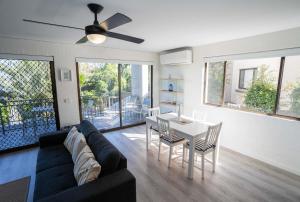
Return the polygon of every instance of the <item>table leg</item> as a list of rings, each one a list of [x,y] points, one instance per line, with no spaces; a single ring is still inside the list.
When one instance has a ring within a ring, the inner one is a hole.
[[[195,147],[194,138],[191,138],[189,141],[189,156],[188,171],[188,177],[189,179],[193,179],[193,175],[194,163],[194,151]]]

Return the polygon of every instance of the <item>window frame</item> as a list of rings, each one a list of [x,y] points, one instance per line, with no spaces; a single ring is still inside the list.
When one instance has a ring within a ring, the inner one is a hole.
[[[258,112],[250,110],[234,108],[224,105],[225,87],[226,71],[227,67],[227,63],[229,60],[220,61],[220,62],[224,62],[224,69],[222,95],[222,101],[220,105],[207,102],[206,97],[208,92],[207,86],[208,78],[207,80],[208,74],[208,63],[210,62],[205,62],[204,67],[204,86],[203,93],[204,91],[203,98],[203,104],[217,107],[221,107],[228,108],[234,110],[248,112],[265,115],[269,116],[282,118],[300,121],[300,118],[299,118],[292,116],[278,114],[279,105],[281,89],[282,89],[282,82],[284,71],[285,57],[287,56],[283,56],[281,57],[280,58],[280,63],[279,74],[277,84],[276,97],[274,109],[273,113],[268,113]],[[239,69],[241,70],[250,69],[256,69],[254,68],[247,68],[243,69]],[[240,76],[239,79],[238,88],[240,88]]]
[[[254,82],[255,76],[257,72],[258,68],[257,67],[254,67],[250,68],[243,68],[239,69],[239,76],[238,89],[245,90],[246,90],[248,89],[243,86],[245,85],[241,86],[241,75],[242,71],[247,72],[245,71],[250,70],[254,71],[252,73],[252,83]],[[244,74],[244,79],[245,77],[245,72]],[[244,81],[245,83],[245,80]]]

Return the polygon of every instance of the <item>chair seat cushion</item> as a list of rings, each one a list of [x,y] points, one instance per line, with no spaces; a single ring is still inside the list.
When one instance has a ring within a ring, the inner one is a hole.
[[[204,152],[215,147],[214,145],[209,145],[205,146],[205,140],[201,139],[197,139],[195,143],[195,149],[199,151]],[[187,146],[189,146],[189,142],[187,142]]]
[[[37,161],[36,172],[38,173],[44,170],[58,166],[66,164],[73,164],[73,162],[70,154],[63,144],[59,144],[59,145],[50,146],[48,147],[40,148],[38,155]]]
[[[73,167],[74,167],[73,163],[68,163],[70,164],[66,164],[59,166],[54,167],[37,173],[36,177],[35,194],[34,193],[35,200],[41,199],[48,196],[58,193],[67,189],[73,187],[77,186],[77,183],[74,177],[73,171]]]
[[[184,140],[184,138],[180,137],[176,136],[178,135],[172,134],[172,135],[171,139],[169,135],[162,135],[160,138],[171,143],[176,143]]]

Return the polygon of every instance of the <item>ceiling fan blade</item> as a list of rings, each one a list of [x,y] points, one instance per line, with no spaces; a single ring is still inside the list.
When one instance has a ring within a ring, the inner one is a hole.
[[[106,32],[106,36],[118,39],[127,41],[139,44],[145,41],[143,40],[145,39],[142,39],[130,36],[117,33],[111,32]]]
[[[106,30],[109,30],[117,27],[130,22],[132,21],[129,17],[125,15],[120,13],[116,13],[116,14],[112,16],[106,20],[100,23],[100,26]]]
[[[81,44],[84,43],[88,41],[88,38],[85,36],[83,37],[79,40],[75,43],[77,44]]]
[[[38,21],[26,19],[23,19],[24,22],[27,22],[39,24],[47,25],[59,27],[68,28],[80,30],[85,30],[82,28],[74,27],[70,26],[62,25],[51,23]]]

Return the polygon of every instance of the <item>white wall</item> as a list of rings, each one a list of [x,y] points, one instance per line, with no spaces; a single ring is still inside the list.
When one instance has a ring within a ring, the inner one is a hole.
[[[156,64],[158,59],[157,54],[148,52],[131,51],[101,47],[84,45],[66,44],[59,44],[57,43],[18,39],[0,38],[0,53],[35,55],[53,56],[55,66],[58,104],[61,127],[62,126],[79,123],[79,113],[77,87],[77,82],[75,62],[75,57],[88,58],[95,58],[111,60],[138,61],[144,62],[142,61],[152,62]],[[61,82],[58,78],[58,70],[61,68],[67,68],[72,70],[72,82]],[[158,92],[156,89],[158,69],[154,67],[154,92]],[[158,100],[158,95],[154,93],[154,102]],[[63,100],[69,100],[66,102]]]
[[[245,112],[229,109],[204,105],[202,103],[204,57],[211,56],[218,56],[222,55],[264,51],[287,48],[300,47],[300,28],[289,30],[252,37],[197,47],[193,48],[194,62],[192,65],[187,65],[179,67],[170,67],[160,68],[160,76],[164,77],[170,74],[182,74],[184,78],[184,113],[191,116],[193,109],[206,111],[208,120],[213,121],[223,121],[224,124],[222,130],[220,142],[222,146],[226,147],[249,156],[266,162],[281,168],[300,175],[300,160],[299,156],[300,150],[300,121],[291,120]]]

